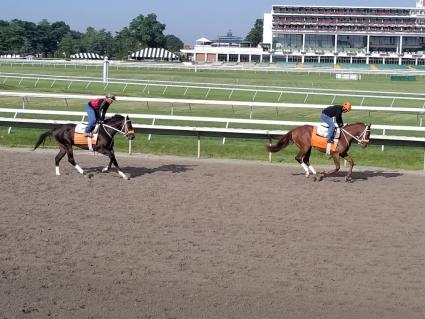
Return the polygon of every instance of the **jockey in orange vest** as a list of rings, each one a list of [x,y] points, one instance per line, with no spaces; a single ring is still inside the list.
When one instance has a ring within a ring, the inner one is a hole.
[[[114,95],[108,94],[105,98],[95,99],[89,101],[85,108],[88,115],[88,124],[84,132],[84,136],[91,137],[91,132],[95,126],[97,121],[104,121],[105,116],[108,109],[110,105],[116,98]]]

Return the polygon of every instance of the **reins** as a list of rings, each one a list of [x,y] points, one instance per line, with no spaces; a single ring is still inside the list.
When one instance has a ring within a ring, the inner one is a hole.
[[[368,131],[370,131],[371,130],[367,128],[369,127],[367,125],[360,135],[355,136],[350,133],[350,132],[343,128],[341,130],[348,135],[357,141],[357,143],[362,145],[365,144],[366,144],[370,141],[366,139],[366,135]],[[349,142],[347,138],[344,133],[344,137],[347,143]]]
[[[101,126],[109,128],[113,130],[126,136],[127,136],[129,132],[128,129],[127,122],[129,121],[127,117],[125,117],[121,129],[118,129],[109,125],[102,123]],[[112,136],[105,128],[105,131],[108,135],[111,139],[112,137]]]

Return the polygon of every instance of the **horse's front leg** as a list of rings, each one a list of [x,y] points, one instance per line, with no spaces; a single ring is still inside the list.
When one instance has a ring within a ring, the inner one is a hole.
[[[112,161],[113,163],[112,159],[110,159],[109,164],[101,170],[103,171],[101,172],[105,172],[104,173],[109,171],[112,165]]]
[[[352,169],[353,171],[354,162],[352,158],[347,153],[345,154],[341,154],[341,158],[342,157],[349,163],[348,172],[345,179],[347,183],[348,182],[352,181]]]
[[[331,154],[334,161],[335,167],[335,169],[327,171],[324,172],[325,175],[330,175],[335,173],[339,171],[340,167],[340,157],[339,153],[335,152]]]
[[[102,153],[106,155],[110,158],[110,162],[109,162],[108,166],[103,169],[102,168],[102,172],[108,172],[111,167],[112,163],[116,167],[118,172],[121,177],[127,180],[129,180],[129,178],[126,174],[122,172],[117,162],[115,155],[113,151],[105,150]]]

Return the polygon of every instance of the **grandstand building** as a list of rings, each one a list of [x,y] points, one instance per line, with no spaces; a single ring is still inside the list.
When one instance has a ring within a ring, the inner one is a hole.
[[[407,8],[373,7],[308,6],[280,5],[273,5],[270,13],[264,14],[263,44],[257,48],[228,47],[218,46],[211,42],[197,43],[192,50],[186,50],[194,62],[254,62],[344,64],[382,64],[405,65],[425,65],[425,15],[424,0],[418,0],[416,7]]]
[[[425,9],[421,0],[415,8],[355,7],[274,5],[271,13],[264,15],[264,25],[263,40],[272,45],[274,62],[282,61],[287,62],[339,63],[382,64],[425,64]]]

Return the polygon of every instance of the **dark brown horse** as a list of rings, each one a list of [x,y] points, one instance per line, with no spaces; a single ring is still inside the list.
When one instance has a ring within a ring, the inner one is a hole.
[[[312,145],[313,132],[315,127],[311,125],[304,125],[293,129],[286,134],[278,138],[278,142],[274,145],[269,144],[267,148],[269,152],[276,152],[287,146],[291,142],[297,145],[299,151],[295,158],[298,163],[303,167],[306,173],[306,178],[311,173],[317,176],[315,169],[309,163],[312,146],[322,152],[326,151],[325,147],[321,147],[316,145]],[[340,157],[344,158],[349,164],[348,172],[346,177],[346,181],[350,181],[352,178],[352,171],[354,163],[348,152],[349,149],[353,140],[357,141],[361,146],[366,147],[369,142],[371,125],[367,125],[362,123],[357,123],[353,124],[347,125],[341,129],[341,134],[337,146],[330,152],[335,164],[335,169],[320,173],[323,174],[321,177],[337,172],[340,168]],[[326,145],[326,139],[324,138],[324,145]]]
[[[125,179],[130,179],[121,170],[117,162],[113,148],[114,144],[114,136],[116,133],[120,133],[128,137],[129,140],[134,139],[135,134],[130,120],[128,116],[114,115],[113,117],[100,124],[98,132],[97,144],[93,145],[93,150],[109,157],[110,160],[108,165],[101,172],[107,172],[111,168],[112,164],[117,168],[119,175]],[[45,140],[49,136],[53,135],[58,145],[60,150],[55,159],[56,171],[56,175],[60,175],[59,168],[59,163],[64,156],[67,155],[69,163],[75,167],[81,174],[85,175],[84,170],[75,162],[73,154],[73,144],[83,149],[88,149],[87,138],[85,144],[76,144],[74,140],[74,136],[76,125],[74,124],[64,124],[41,134],[36,143],[33,150],[37,149]]]

